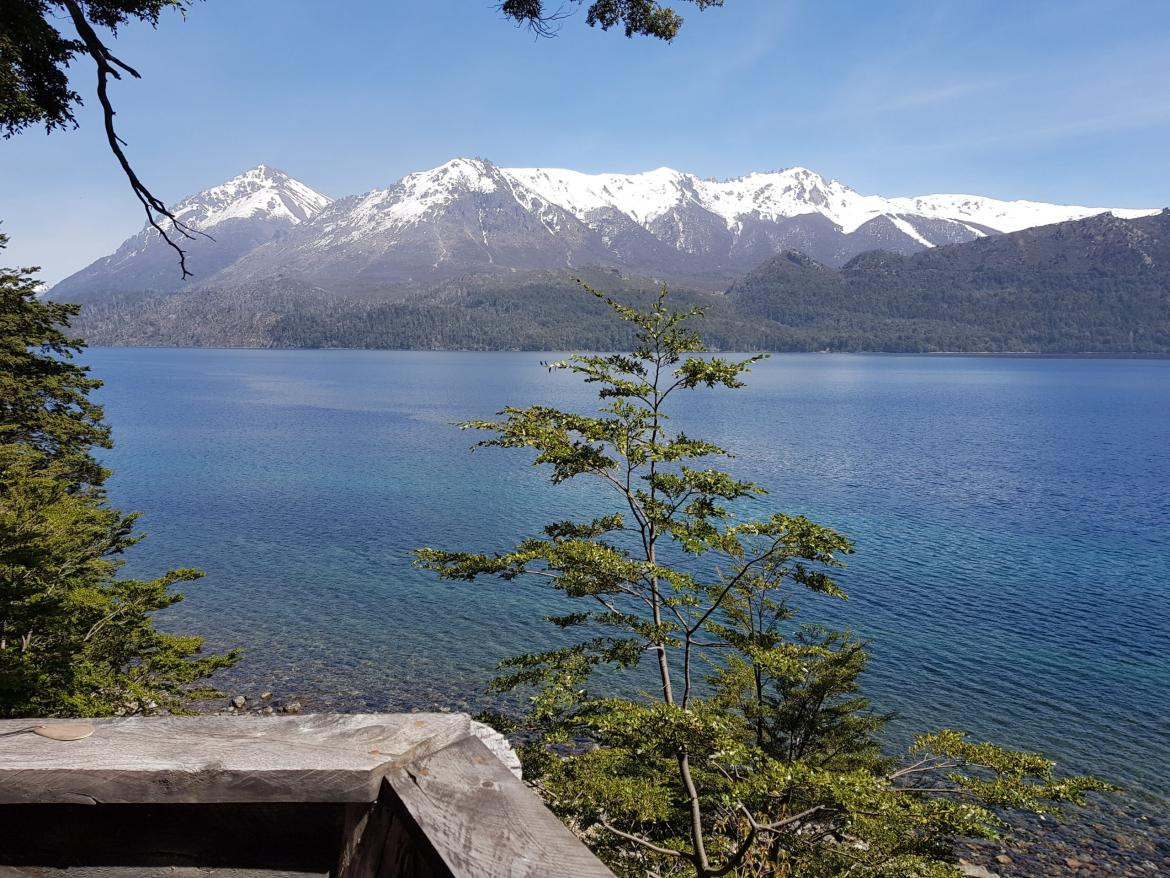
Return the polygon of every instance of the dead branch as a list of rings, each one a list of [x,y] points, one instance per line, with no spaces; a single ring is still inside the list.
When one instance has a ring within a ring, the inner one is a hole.
[[[97,69],[97,95],[103,111],[104,125],[109,146],[127,178],[136,197],[142,205],[149,224],[178,255],[182,279],[193,276],[186,265],[186,252],[164,229],[156,216],[169,220],[173,231],[178,232],[184,239],[193,240],[197,234],[213,240],[207,233],[193,229],[177,219],[167,206],[142,183],[130,164],[122,148],[126,143],[117,134],[114,124],[115,112],[108,95],[108,83],[110,78],[122,80],[122,71],[135,78],[142,78],[136,70],[113,55],[97,35],[76,0],[60,0],[71,16],[74,25]]]
[[[680,851],[659,846],[648,840],[639,836],[625,832],[613,826],[606,819],[601,819],[598,824],[615,835],[642,846],[656,853],[677,858],[684,856]]]

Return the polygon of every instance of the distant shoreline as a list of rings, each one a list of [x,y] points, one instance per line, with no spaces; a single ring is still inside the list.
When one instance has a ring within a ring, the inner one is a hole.
[[[930,351],[926,352],[908,351],[792,351],[719,349],[709,351],[714,354],[789,356],[858,356],[943,358],[1045,359],[1092,360],[1170,360],[1170,352],[1077,352],[1067,353],[1012,351]],[[170,350],[316,352],[363,352],[505,354],[527,353],[553,355],[564,355],[572,353],[609,353],[613,351],[596,351],[588,349],[553,351],[543,349],[511,348],[480,349],[476,348],[377,348],[355,347],[286,347],[237,345],[233,346],[173,345],[116,345],[86,344],[86,350]]]

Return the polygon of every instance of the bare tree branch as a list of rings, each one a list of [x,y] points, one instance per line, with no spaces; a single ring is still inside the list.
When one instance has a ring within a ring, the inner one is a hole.
[[[169,219],[173,231],[177,232],[185,239],[194,240],[197,235],[213,240],[207,233],[193,229],[177,219],[167,206],[142,183],[130,164],[122,148],[126,143],[117,134],[114,124],[115,112],[108,95],[108,82],[110,78],[122,80],[122,71],[135,78],[142,78],[136,70],[113,55],[99,38],[76,0],[60,0],[71,16],[74,25],[97,69],[97,95],[103,111],[105,129],[109,146],[127,178],[135,195],[142,205],[149,224],[178,255],[182,279],[193,276],[186,265],[186,252],[160,224],[158,217]]]
[[[728,874],[739,866],[742,862],[750,849],[756,838],[757,830],[754,826],[751,826],[746,836],[731,856],[724,865],[707,873],[714,878]]]
[[[744,813],[753,829],[757,831],[777,831],[799,822],[821,811],[827,810],[826,806],[820,805],[811,807],[794,815],[766,824],[759,823],[745,806],[741,805],[739,809]]]
[[[545,12],[542,7],[542,3],[520,0],[503,0],[496,5],[504,14],[515,19],[517,27],[527,27],[536,37],[551,38],[559,32],[560,22],[571,16],[572,11],[562,5],[552,12]]]
[[[923,773],[936,772],[950,768],[957,767],[958,763],[950,761],[944,757],[935,755],[929,755],[924,757],[917,762],[894,771],[886,777],[891,781],[907,775]]]
[[[606,819],[602,819],[598,822],[603,828],[620,837],[640,845],[652,851],[660,854],[678,858],[684,855],[679,851],[659,846],[648,840],[639,836],[622,831],[613,826]]]

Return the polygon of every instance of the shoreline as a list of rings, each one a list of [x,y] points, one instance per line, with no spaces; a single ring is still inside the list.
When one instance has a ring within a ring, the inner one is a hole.
[[[788,356],[902,357],[1011,359],[1116,361],[1150,360],[1155,361],[1170,360],[1170,352],[1093,352],[970,351],[794,350],[753,350],[711,349],[712,354]],[[165,351],[208,351],[341,352],[447,354],[451,353],[472,354],[507,354],[528,353],[553,356],[566,356],[571,351],[552,351],[534,348],[399,348],[395,347],[379,348],[330,346],[326,347],[301,347],[230,345],[162,345],[140,344],[109,345],[86,344],[86,351],[150,350]],[[609,352],[575,348],[572,353],[592,354]]]

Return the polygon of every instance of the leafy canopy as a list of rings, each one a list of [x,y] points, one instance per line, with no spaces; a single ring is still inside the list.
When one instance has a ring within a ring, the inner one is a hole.
[[[154,580],[120,579],[123,553],[139,539],[132,534],[136,515],[126,515],[108,505],[103,485],[108,473],[92,455],[93,447],[111,447],[109,428],[102,423],[102,411],[87,395],[101,384],[72,359],[83,346],[62,331],[78,307],[38,300],[32,270],[0,270],[0,716],[49,715],[99,715],[181,708],[185,698],[199,694],[199,685],[209,675],[236,662],[239,654],[201,656],[202,638],[161,632],[154,627],[152,614],[183,599],[171,586],[200,577],[198,571],[177,568]]]
[[[0,7],[0,126],[6,138],[30,126],[42,124],[47,132],[76,126],[75,107],[83,102],[80,96],[70,85],[67,68],[78,55],[88,53],[85,42],[60,30],[57,22],[69,19],[72,5],[93,24],[115,33],[121,25],[136,19],[156,26],[163,11],[171,7],[183,13],[189,6],[189,0],[36,0],[6,0]]]
[[[701,310],[673,310],[664,289],[647,310],[638,310],[590,289],[637,332],[633,353],[577,356],[551,364],[597,386],[601,408],[589,415],[542,406],[506,408],[499,419],[463,424],[490,435],[478,445],[527,450],[556,484],[587,476],[608,486],[615,506],[597,518],[555,521],[508,552],[493,554],[428,548],[417,551],[416,563],[448,580],[535,578],[580,604],[575,612],[547,617],[567,638],[558,648],[507,658],[493,686],[498,692],[527,691],[530,709],[520,718],[500,717],[520,738],[527,776],[552,806],[620,875],[881,876],[888,878],[953,875],[953,841],[958,836],[991,836],[1001,830],[1000,809],[1047,811],[1105,785],[1088,777],[1056,778],[1051,761],[968,739],[954,730],[920,737],[904,760],[884,756],[878,736],[889,717],[873,711],[858,684],[867,660],[864,645],[850,634],[796,623],[792,599],[807,592],[845,599],[832,575],[853,548],[846,536],[804,518],[777,512],[758,519],[740,514],[764,490],[713,465],[729,453],[714,443],[671,428],[670,410],[676,394],[700,388],[738,389],[757,356],[737,361],[708,355],[689,323]],[[625,684],[601,686],[593,675],[602,668],[628,676]]]
[[[675,9],[656,0],[588,0],[586,19],[590,26],[600,26],[604,31],[616,26],[622,27],[627,37],[638,35],[650,36],[669,41],[676,36],[683,23],[683,18]],[[505,15],[529,26],[542,35],[551,33],[556,22],[566,17],[566,9],[560,2],[554,5],[542,0],[505,0],[499,5]],[[688,0],[700,10],[723,5],[723,0]],[[572,0],[576,5],[584,5],[587,0]]]

